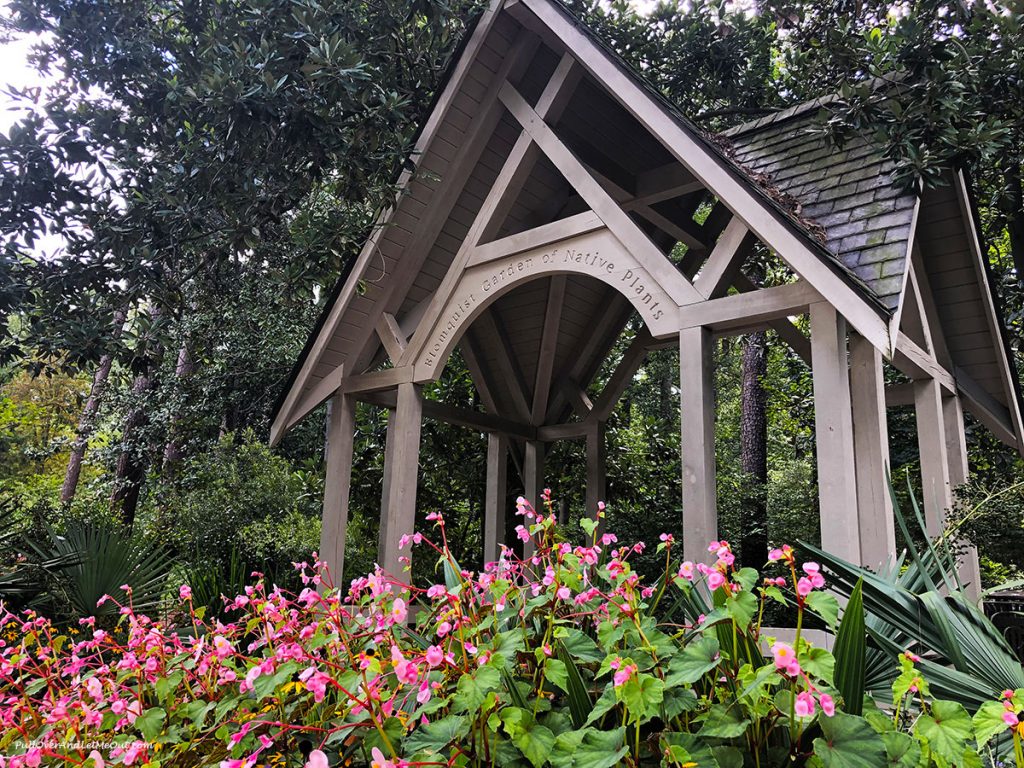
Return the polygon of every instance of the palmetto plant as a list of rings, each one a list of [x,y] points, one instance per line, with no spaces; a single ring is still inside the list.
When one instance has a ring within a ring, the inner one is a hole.
[[[916,547],[906,516],[899,509],[893,494],[897,520],[908,543],[908,552],[877,573],[844,560],[806,543],[802,546],[832,572],[834,589],[847,596],[861,582],[868,642],[863,671],[865,689],[880,701],[891,695],[891,684],[897,672],[896,661],[907,649],[923,657],[919,665],[935,696],[959,702],[970,711],[1000,696],[1002,691],[1024,688],[1024,669],[1019,658],[990,620],[964,592],[956,576],[956,560],[944,537],[929,543],[919,506],[911,493],[914,521],[927,544]]]

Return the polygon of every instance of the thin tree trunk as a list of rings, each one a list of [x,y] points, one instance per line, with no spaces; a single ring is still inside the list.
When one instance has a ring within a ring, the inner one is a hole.
[[[61,491],[61,504],[69,504],[74,498],[80,477],[81,470],[89,439],[95,429],[95,422],[112,365],[113,355],[109,353],[102,356],[94,373],[92,385],[77,426],[75,439],[72,444],[65,476]],[[114,339],[120,336],[126,317],[126,310],[119,310],[115,313],[113,335]]]
[[[129,528],[133,526],[145,471],[145,459],[131,444],[137,433],[148,421],[144,407],[138,403],[152,386],[152,378],[148,372],[137,375],[133,382],[132,389],[133,398],[136,402],[124,422],[121,441],[121,449],[116,465],[114,486],[110,500],[112,507],[118,509],[123,523]]]
[[[163,467],[164,479],[173,478],[178,465],[185,455],[181,446],[181,436],[177,434],[181,416],[180,409],[176,408],[172,413],[168,427],[168,440],[165,446]],[[175,370],[175,375],[180,388],[184,382],[193,372],[195,367],[190,343],[187,339],[180,347]]]
[[[767,373],[767,338],[764,332],[745,335],[742,356],[741,448],[741,466],[747,486],[742,501],[741,559],[744,566],[759,567],[763,565],[768,550],[767,521],[767,394],[763,383]]]

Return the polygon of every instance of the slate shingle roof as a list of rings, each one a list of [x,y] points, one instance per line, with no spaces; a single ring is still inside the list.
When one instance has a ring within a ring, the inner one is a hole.
[[[851,138],[842,149],[837,149],[815,128],[816,114],[823,102],[814,102],[767,116],[727,131],[723,135],[731,142],[736,162],[753,172],[767,176],[773,185],[800,203],[799,215],[824,227],[826,247],[849,270],[861,280],[890,311],[895,311],[901,294],[916,198],[913,193],[899,188],[892,181],[893,163],[884,157],[880,148],[859,137]]]

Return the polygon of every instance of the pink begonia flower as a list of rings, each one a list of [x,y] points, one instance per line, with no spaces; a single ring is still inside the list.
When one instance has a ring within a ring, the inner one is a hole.
[[[635,664],[629,664],[625,665],[621,665],[615,673],[613,677],[613,683],[616,688],[620,687],[626,683],[638,668]]]
[[[182,584],[179,588],[179,596],[181,600],[186,601],[191,600],[192,596],[192,591],[190,586],[186,584]]]
[[[825,585],[825,580],[820,571],[820,567],[817,563],[811,562],[803,564],[802,568],[806,574],[811,583],[814,588],[820,588]]]
[[[437,634],[439,637],[443,637],[447,635],[452,629],[451,624],[447,621],[442,621],[437,628]]]
[[[400,598],[394,600],[390,613],[390,617],[394,623],[399,624],[405,622],[407,615],[407,609],[405,601]]]
[[[432,645],[426,650],[425,658],[428,665],[432,668],[439,666],[444,661],[444,650],[438,645]]]
[[[565,601],[569,601],[571,597],[571,593],[570,589],[566,586],[561,586],[557,591],[556,595],[560,600]]]
[[[805,597],[813,591],[813,583],[806,577],[802,577],[798,580],[796,589],[798,596]]]
[[[674,543],[674,536],[669,533],[662,533],[659,537],[660,541],[665,542],[663,543],[669,544]]]
[[[773,656],[776,669],[783,670],[792,675],[799,674],[800,670],[795,651],[790,645],[780,642],[776,642],[771,649]]]
[[[1019,718],[1017,714],[1008,710],[1003,712],[1002,718],[1005,724],[1012,729],[1016,727],[1020,723]]]
[[[371,768],[396,768],[395,762],[390,760],[386,760],[379,748],[375,747],[371,751]],[[323,768],[327,768],[326,760],[322,767]],[[321,768],[320,766],[310,766],[310,768]]]
[[[314,749],[310,753],[306,763],[305,764],[305,768],[329,768],[329,764],[327,756],[324,752],[318,749]],[[379,750],[375,748],[374,751],[379,754]]]
[[[447,594],[447,590],[445,586],[440,584],[435,584],[427,589],[426,595],[430,600]]]
[[[467,653],[471,655],[477,655],[478,649],[471,641],[467,641],[464,643],[464,647]]]
[[[90,677],[86,682],[86,688],[90,697],[97,702],[104,702],[103,686],[101,681],[96,677]]]
[[[819,697],[819,703],[824,714],[828,717],[832,717],[835,712],[835,706],[833,698],[828,694],[822,693]]]
[[[781,549],[776,548],[769,551],[768,560],[773,562],[783,559],[783,553]]]
[[[617,538],[615,534],[611,533],[604,533],[601,538],[601,542],[602,546],[608,546],[612,544],[617,542]]]
[[[681,564],[677,576],[691,582],[694,580],[694,563],[690,561],[686,561]]]
[[[797,695],[794,707],[794,712],[796,716],[803,717],[808,717],[814,714],[815,708],[815,701],[812,694],[806,690]]]
[[[723,586],[726,580],[724,576],[719,571],[715,570],[709,573],[707,577],[707,584],[709,589],[713,591]]]
[[[105,768],[105,762],[103,758],[100,753],[96,750],[92,750],[86,758],[92,760],[92,768]]]
[[[42,748],[34,747],[27,751],[24,757],[24,765],[30,768],[36,768],[41,765],[42,757]]]
[[[530,539],[530,535],[526,528],[522,525],[518,525],[515,529],[516,534],[519,539],[524,542],[528,542]]]
[[[428,681],[424,681],[420,686],[419,692],[416,697],[417,702],[422,705],[427,703],[430,699],[432,694],[429,683]]]

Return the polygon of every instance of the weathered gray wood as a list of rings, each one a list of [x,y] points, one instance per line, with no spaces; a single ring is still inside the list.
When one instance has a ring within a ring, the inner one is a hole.
[[[791,349],[810,366],[811,360],[810,342],[806,335],[787,317],[768,321],[768,324]],[[733,284],[742,294],[760,289],[750,279],[740,272],[734,275]]]
[[[545,453],[545,445],[538,441],[526,441],[524,448],[524,497],[538,514],[544,514],[545,510],[543,504],[542,493],[544,489]],[[527,558],[533,555],[535,549],[532,540],[523,545],[523,557]],[[521,524],[529,528],[533,521],[522,519]]]
[[[715,442],[715,405],[713,375],[713,344],[711,332],[704,328],[694,327],[681,330],[679,335],[680,351],[680,383],[683,557],[696,563],[705,557],[708,543],[717,538],[717,504]]]
[[[585,515],[596,516],[598,509],[598,503],[606,501],[606,452],[605,427],[602,422],[591,422],[587,433],[586,444],[586,470]]]
[[[897,337],[893,359],[893,365],[899,370],[912,379],[935,379],[948,393],[956,393],[956,383],[952,374],[940,365],[930,353],[923,349],[909,337],[901,331]]]
[[[953,497],[950,482],[950,466],[942,401],[943,393],[939,382],[933,379],[922,379],[914,382],[915,392],[915,408],[922,481],[923,506],[927,532],[932,536],[938,536],[943,530],[946,511],[952,506]]]
[[[363,374],[355,376],[344,377],[341,381],[338,388],[340,392],[351,393],[377,391],[392,388],[399,384],[411,382],[413,378],[413,369],[409,366],[403,366]]]
[[[729,221],[697,276],[695,286],[704,297],[710,299],[723,296],[731,284],[743,261],[749,254],[757,240],[739,218],[734,217]]]
[[[507,80],[499,90],[499,97],[523,128],[575,188],[587,203],[629,251],[638,260],[665,292],[679,304],[698,301],[702,298],[685,278],[678,273],[657,247],[594,178],[547,124],[542,116],[530,106]]]
[[[684,306],[679,309],[679,324],[681,328],[705,326],[715,331],[739,331],[771,321],[805,313],[811,304],[823,301],[822,295],[809,283],[803,280],[794,283],[759,289],[755,291],[708,300],[700,304]]]
[[[338,394],[331,402],[325,461],[325,480],[322,525],[319,553],[322,561],[328,565],[335,586],[344,584],[344,561],[350,497],[352,462],[356,422],[356,401],[352,395]]]
[[[641,173],[637,176],[635,184],[635,195],[630,204],[641,208],[704,189],[703,184],[698,180],[683,166],[677,162],[673,162]]]
[[[862,564],[874,567],[887,562],[895,552],[895,533],[894,512],[888,488],[889,450],[882,354],[859,334],[851,333],[849,341],[850,371],[857,491],[860,522],[860,541]]]
[[[487,449],[486,492],[483,530],[485,563],[497,560],[500,553],[500,544],[504,541],[506,526],[505,519],[507,490],[508,440],[501,434],[491,433],[488,437]]]
[[[532,410],[530,404],[530,393],[507,334],[493,309],[485,312],[476,321],[476,325],[495,357],[498,371],[510,392],[513,408],[518,418],[526,422],[531,422]]]
[[[885,398],[887,407],[912,406],[915,402],[914,382],[909,382],[890,385],[885,388]]]
[[[377,333],[392,363],[397,363],[406,347],[406,337],[392,313],[383,312],[377,323]]]
[[[761,240],[778,253],[797,274],[811,282],[838,308],[854,327],[880,349],[887,349],[889,344],[887,318],[828,265],[824,256],[816,251],[808,239],[785,221],[784,216],[756,194],[749,184],[729,168],[728,164],[671,115],[658,100],[632,78],[615,60],[557,8],[546,0],[520,0],[512,14],[525,26],[560,41],[612,96],[661,142],[668,151],[721,200],[727,201],[729,206]]]
[[[393,437],[395,430],[395,413],[393,407],[388,414],[386,424],[385,439],[384,462],[382,477],[382,487],[378,536],[378,563],[384,562],[380,559],[385,549],[386,544],[390,539],[388,528],[390,517],[386,512],[391,494],[392,476],[395,465],[392,455],[397,445],[397,439]]]
[[[532,424],[542,424],[546,414],[551,389],[555,355],[557,350],[560,322],[564,303],[566,287],[566,275],[554,275],[550,280],[537,368],[533,392],[532,415]]]
[[[968,457],[962,405],[960,399],[955,396],[943,397],[943,415],[946,438],[946,446],[949,463],[949,478],[951,487],[955,494],[957,488],[967,482],[969,475]],[[961,555],[959,561],[958,576],[968,595],[977,602],[981,597],[981,577],[978,550],[970,545]]]
[[[399,577],[402,573],[398,544],[401,536],[414,533],[418,471],[423,400],[419,385],[408,383],[398,385],[396,406],[389,419],[386,454],[386,462],[392,464],[387,475],[387,493],[385,506],[382,510],[382,524],[385,519],[387,524],[381,526],[387,537],[381,542],[380,565],[386,571]],[[410,554],[406,549],[405,556]]]
[[[846,322],[829,303],[821,302],[810,305],[813,386],[822,548],[851,562],[862,562],[861,554],[851,401]]]
[[[496,240],[476,246],[466,265],[473,266],[507,257],[545,245],[603,228],[604,224],[593,211],[587,211]]]
[[[497,93],[494,89],[487,97],[454,165],[450,170],[434,201],[434,211],[418,223],[413,243],[434,243],[465,182],[475,165],[503,112],[496,100]],[[296,400],[301,397],[324,349],[330,341],[339,322],[357,293],[359,280],[351,279],[333,306],[290,389],[271,429],[271,444],[275,444],[296,420],[291,412]],[[413,159],[423,157],[471,67],[472,54],[482,47],[497,17],[497,5],[493,5],[477,26],[462,58],[419,138],[412,154]],[[352,270],[352,276],[363,275],[377,254],[377,245],[389,216],[398,209],[415,172],[407,169],[400,178],[395,202],[391,209],[382,211]],[[535,37],[523,31],[496,76],[499,81],[518,73],[532,55],[538,43]],[[429,245],[420,250],[400,291],[404,294],[429,251]],[[391,281],[376,304],[384,312],[394,293],[399,292],[399,281]],[[376,317],[365,327],[363,348],[374,333]],[[329,390],[320,401],[331,395]]]
[[[584,422],[569,422],[558,424],[554,424],[537,427],[537,439],[546,443],[564,440],[581,440],[586,438],[590,422],[585,420]]]
[[[987,390],[975,381],[967,372],[965,368],[959,367],[955,369],[955,378],[958,389],[968,409],[983,423],[991,430],[996,437],[1011,447],[1020,447],[1013,426],[1012,412],[992,397]]]
[[[524,439],[537,439],[537,429],[531,425],[513,420],[493,413],[483,413],[436,401],[423,400],[423,416],[457,426],[463,427],[486,433],[497,433]],[[395,409],[397,402],[396,390],[359,393],[354,395],[359,401],[386,408]]]
[[[567,377],[563,377],[559,382],[559,389],[574,411],[581,418],[587,418],[594,408],[594,404],[591,400],[588,394],[578,383]]]

